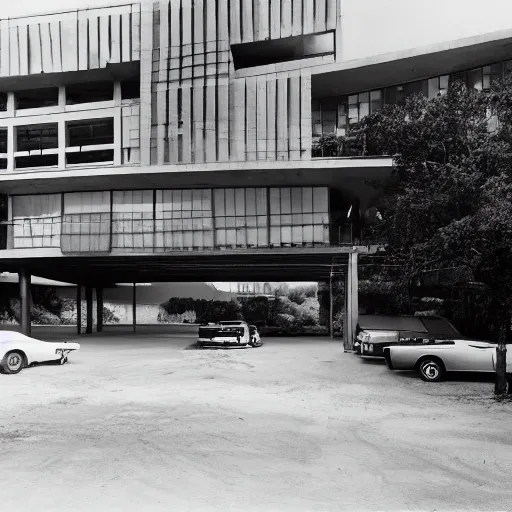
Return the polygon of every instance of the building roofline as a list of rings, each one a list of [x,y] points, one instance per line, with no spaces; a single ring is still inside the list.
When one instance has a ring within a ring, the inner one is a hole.
[[[118,3],[109,3],[105,0],[105,5],[88,5],[83,7],[72,9],[49,10],[45,11],[39,11],[30,15],[25,14],[16,16],[8,16],[6,17],[0,16],[0,21],[22,20],[28,18],[35,18],[49,16],[56,16],[88,11],[106,9],[120,7],[125,7],[133,5],[140,5],[142,0],[136,1],[129,1],[123,0]],[[115,2],[115,0],[108,0],[108,2]]]

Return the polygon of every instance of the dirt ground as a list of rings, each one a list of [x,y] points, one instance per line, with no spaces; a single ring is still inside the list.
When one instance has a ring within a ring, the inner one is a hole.
[[[510,510],[512,502],[512,404],[492,401],[492,379],[426,384],[414,375],[393,373],[380,362],[362,360],[355,355],[344,354],[340,342],[320,338],[268,339],[262,348],[243,350],[193,350],[191,337],[112,335],[79,338],[83,348],[64,366],[40,366],[26,369],[18,375],[0,375],[0,483],[3,510],[25,511],[272,511],[443,511],[470,510],[489,511]]]

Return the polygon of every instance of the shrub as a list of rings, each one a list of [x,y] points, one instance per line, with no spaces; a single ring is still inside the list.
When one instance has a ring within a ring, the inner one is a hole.
[[[105,324],[109,323],[107,324],[119,323],[120,321],[118,317],[116,316],[112,310],[105,306],[103,308],[103,323]]]

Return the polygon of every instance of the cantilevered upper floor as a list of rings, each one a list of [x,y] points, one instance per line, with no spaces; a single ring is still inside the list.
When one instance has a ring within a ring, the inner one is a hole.
[[[410,2],[398,0],[392,4],[371,0],[363,10],[357,0],[161,0],[145,0],[118,6],[4,20],[0,21],[0,192],[20,191],[28,181],[16,178],[26,174],[57,183],[58,176],[69,179],[67,189],[78,186],[84,173],[93,178],[99,171],[116,174],[116,188],[130,188],[134,173],[121,170],[136,166],[141,174],[156,166],[163,172],[188,172],[193,165],[204,171],[226,163],[248,172],[262,161],[280,162],[283,169],[315,157],[332,156],[313,151],[315,138],[329,133],[344,134],[350,125],[387,102],[401,101],[410,92],[442,93],[446,88],[445,78],[467,70],[476,86],[486,84],[497,72],[489,66],[512,59],[512,32],[507,29],[507,4],[493,0],[493,17],[485,16],[489,5],[462,10],[443,5],[443,24],[432,17],[432,4],[420,3],[411,11]],[[340,177],[350,166],[340,166]]]

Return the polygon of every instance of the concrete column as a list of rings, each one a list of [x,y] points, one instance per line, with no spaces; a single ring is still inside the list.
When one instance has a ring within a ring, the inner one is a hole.
[[[136,332],[136,283],[133,283],[133,295],[132,310],[133,328],[133,332]]]
[[[329,283],[329,326],[330,336],[332,340],[334,337],[334,326],[333,324],[334,320],[333,316],[334,312],[333,287],[333,274],[331,269],[331,273]]]
[[[100,333],[103,331],[103,288],[96,288],[96,294],[97,316],[97,332]]]
[[[21,332],[27,336],[31,336],[31,318],[30,314],[31,304],[31,274],[24,269],[19,272],[20,298],[20,322]]]
[[[78,284],[76,289],[77,295],[76,299],[77,315],[77,334],[80,335],[82,331],[82,285]]]
[[[86,334],[92,334],[93,330],[93,289],[91,285],[87,285],[85,290],[86,302]]]
[[[347,268],[345,300],[345,317],[346,319],[344,327],[344,347],[346,351],[351,351],[353,348],[353,341],[355,334],[359,315],[358,292],[358,253],[354,252],[349,254],[349,259]]]

